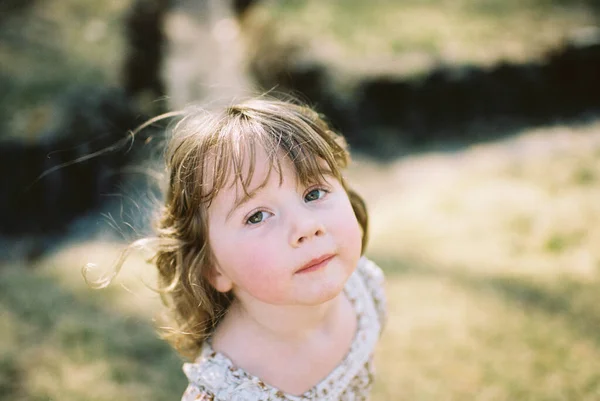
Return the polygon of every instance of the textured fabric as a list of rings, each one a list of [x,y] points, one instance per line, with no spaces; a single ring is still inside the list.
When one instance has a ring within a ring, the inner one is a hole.
[[[367,400],[371,388],[373,376],[373,367],[372,362],[374,349],[386,318],[386,305],[383,287],[383,275],[381,269],[363,256],[360,260],[357,268],[346,284],[344,291],[354,308],[357,318],[357,329],[350,348],[342,362],[319,383],[300,396],[287,394],[265,383],[258,378],[237,367],[224,355],[212,349],[209,342],[205,343],[199,356],[194,363],[185,363],[183,369],[189,380],[189,385],[183,396],[182,401],[204,400],[261,401],[305,401],[309,400],[334,401]]]

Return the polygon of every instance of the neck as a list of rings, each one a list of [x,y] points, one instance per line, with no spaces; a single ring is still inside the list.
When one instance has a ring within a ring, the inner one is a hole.
[[[231,318],[241,320],[248,329],[255,331],[270,341],[282,341],[288,343],[301,343],[315,334],[324,334],[330,330],[343,293],[322,304],[312,306],[284,305],[273,305],[255,301],[249,302],[243,302],[243,296],[235,300],[232,304],[228,314]]]

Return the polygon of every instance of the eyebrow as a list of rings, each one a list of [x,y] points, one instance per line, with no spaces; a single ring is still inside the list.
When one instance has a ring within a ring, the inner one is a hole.
[[[228,221],[232,214],[240,207],[255,197],[257,190],[250,192],[246,192],[242,198],[238,199],[236,199],[236,201],[226,216],[226,221]]]

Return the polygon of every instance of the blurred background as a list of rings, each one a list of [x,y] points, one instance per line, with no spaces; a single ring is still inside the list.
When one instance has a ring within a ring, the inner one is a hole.
[[[0,400],[178,400],[186,385],[179,357],[156,335],[154,323],[163,311],[158,296],[148,288],[154,284],[154,271],[143,252],[131,256],[112,286],[98,292],[86,286],[80,272],[88,262],[109,273],[126,243],[150,233],[153,211],[160,199],[162,137],[165,123],[154,124],[134,137],[129,132],[152,116],[196,102],[206,106],[257,93],[294,94],[324,113],[348,139],[355,159],[347,178],[368,202],[372,220],[368,254],[386,271],[390,318],[376,355],[377,374],[373,400],[599,400],[600,390],[600,3],[593,0],[156,0],[3,0],[0,4],[0,382]]]

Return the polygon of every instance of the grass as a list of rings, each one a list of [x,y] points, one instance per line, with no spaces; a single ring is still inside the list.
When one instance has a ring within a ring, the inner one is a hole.
[[[593,1],[511,0],[462,0],[402,1],[380,0],[368,2],[356,0],[335,0],[329,1],[308,0],[271,2],[265,12],[277,25],[277,33],[288,40],[303,43],[314,57],[336,67],[337,73],[344,72],[351,75],[380,73],[399,74],[419,74],[437,63],[458,64],[491,65],[501,61],[518,62],[537,62],[549,49],[557,47],[583,28],[598,25],[598,11]]]
[[[36,140],[53,120],[52,107],[66,89],[78,86],[114,86],[120,84],[121,67],[125,53],[123,25],[126,10],[132,0],[117,0],[98,3],[73,0],[49,0],[40,2],[17,13],[7,14],[0,26],[0,61],[2,68],[0,83],[3,89],[0,95],[0,128],[1,136],[14,136],[26,140]]]
[[[366,197],[371,209],[372,225],[369,255],[386,270],[390,316],[377,352],[374,400],[597,400],[600,394],[600,251],[596,245],[600,236],[600,209],[597,204],[600,182],[600,121],[572,126],[558,126],[526,131],[504,140],[445,153],[427,152],[386,164],[358,157],[348,174],[357,189]],[[154,334],[151,321],[161,310],[157,296],[144,285],[153,281],[153,268],[142,261],[142,255],[132,257],[114,286],[95,292],[85,287],[78,269],[89,261],[107,269],[122,245],[92,240],[63,247],[34,265],[14,264],[0,267],[0,400],[51,400],[178,399],[186,385],[179,358]]]
[[[140,277],[133,279],[130,272],[125,273],[131,283],[131,288],[116,287],[104,292],[95,292],[83,285],[79,269],[85,259],[104,260],[103,265],[109,266],[109,257],[117,255],[118,245],[94,243],[70,247],[50,256],[38,266],[11,265],[2,267],[0,289],[0,378],[0,400],[105,400],[128,399],[170,400],[185,387],[185,379],[181,370],[181,361],[168,346],[157,338],[148,309],[159,310],[157,297],[141,285]],[[139,261],[131,264],[143,270],[144,264]]]
[[[566,290],[569,286],[548,287],[522,279],[511,280],[492,278],[474,280],[470,277],[440,274],[433,271],[428,274],[412,273],[390,281],[389,288],[390,299],[395,308],[391,317],[391,322],[381,344],[378,365],[381,374],[376,389],[377,399],[456,400],[470,399],[485,400],[594,400],[600,393],[598,370],[599,344],[597,334],[600,324],[597,302],[597,285],[574,285],[571,291]],[[573,303],[583,303],[581,311],[574,307]]]
[[[311,55],[336,69],[335,78],[341,86],[352,85],[355,77],[381,73],[398,74],[418,74],[428,70],[436,63],[490,65],[503,60],[519,62],[537,60],[572,34],[586,27],[598,25],[598,13],[593,0],[562,1],[558,0],[458,0],[402,1],[380,0],[368,2],[355,0],[293,1],[266,2],[258,13],[277,23],[274,31],[257,29],[270,37],[255,37],[249,29],[250,47],[264,47],[266,57],[275,57],[277,64],[286,56],[285,50],[268,48],[270,43],[284,44],[297,41],[305,45]],[[114,0],[107,2],[83,2],[75,0],[46,0],[24,10],[19,14],[4,17],[0,29],[0,61],[2,65],[0,103],[0,130],[2,137],[13,136],[32,141],[37,139],[53,121],[53,106],[66,88],[105,85],[119,85],[126,48],[124,26],[125,15],[133,0]]]
[[[600,398],[600,251],[597,246],[599,236],[600,210],[596,201],[600,188],[600,122],[575,127],[559,126],[529,131],[512,138],[448,154],[427,154],[402,160],[370,171],[355,165],[362,191],[371,194],[373,231],[370,255],[384,267],[388,275],[388,292],[392,314],[378,354],[380,375],[376,388],[377,399],[412,400],[514,400],[594,400]],[[381,193],[382,182],[387,182],[385,196]]]

